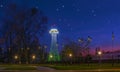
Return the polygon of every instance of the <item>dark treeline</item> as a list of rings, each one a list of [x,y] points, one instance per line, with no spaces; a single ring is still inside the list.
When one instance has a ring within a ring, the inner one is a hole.
[[[11,4],[9,5],[8,5],[6,9],[4,11],[5,17],[4,15],[3,21],[1,26],[2,26],[1,32],[0,45],[1,49],[0,47],[1,58],[0,60],[5,62],[6,63],[11,63],[20,61],[18,62],[21,63],[31,63],[32,61],[31,57],[32,58],[39,57],[38,61],[44,61],[44,57],[42,57],[43,55],[42,56],[44,50],[42,49],[45,49],[43,45],[41,45],[39,38],[39,36],[42,36],[43,34],[47,29],[47,18],[42,11],[36,8],[28,8],[26,9],[16,5],[17,4]]]
[[[66,44],[64,44],[64,45],[61,52],[60,53],[61,57],[61,61],[65,63],[72,63],[70,62],[75,63],[90,63],[88,62],[92,60],[92,57],[90,53],[90,45],[92,40],[91,37],[87,36],[89,37],[87,39],[81,38],[79,38],[77,42],[75,41],[67,40]]]

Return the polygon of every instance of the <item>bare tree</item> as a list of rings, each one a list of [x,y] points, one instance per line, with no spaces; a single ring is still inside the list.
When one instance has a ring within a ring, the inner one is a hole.
[[[65,45],[64,43],[64,46],[61,52],[61,56],[63,60],[63,61],[68,59],[69,58],[69,54],[72,54],[72,58],[74,58],[74,61],[78,62],[80,59],[81,58],[84,56],[84,58],[85,56],[87,60],[90,59],[90,52],[89,54],[90,49],[91,37],[87,36],[89,37],[86,39],[80,38],[79,37],[78,42],[73,41],[69,40],[68,39]]]
[[[28,61],[28,52],[27,48],[33,48],[33,46],[30,45],[33,45],[34,41],[38,42],[35,44],[34,44],[34,48],[39,45],[39,37],[37,36],[44,35],[42,34],[46,31],[47,27],[47,18],[43,13],[43,12],[36,8],[32,8],[28,9],[22,8],[18,6],[15,4],[10,4],[5,12],[6,12],[6,15],[4,19],[3,28],[3,36],[5,41],[5,45],[10,54],[9,55],[10,58],[8,59],[12,59],[13,56],[17,53],[19,56],[20,62],[22,57],[26,60],[24,61]]]

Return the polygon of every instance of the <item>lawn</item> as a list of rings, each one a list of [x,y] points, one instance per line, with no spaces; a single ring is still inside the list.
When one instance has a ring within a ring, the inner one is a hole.
[[[115,64],[113,67],[112,64],[109,64],[105,63],[100,65],[98,64],[89,64],[91,65],[86,64],[72,65],[48,65],[47,67],[53,68],[59,70],[89,70],[102,69],[120,69],[120,64]]]
[[[35,64],[37,65],[33,64],[35,65],[30,64],[26,65],[27,64],[19,64],[21,65],[17,64],[16,65],[12,64],[10,64],[2,65],[4,64],[0,65],[0,67],[4,68],[4,70],[37,70],[37,68],[35,67],[40,66],[53,68],[59,70],[91,70],[104,69],[120,69],[120,64],[114,64],[114,66],[111,65],[113,64],[103,63],[100,65],[96,63],[92,63],[92,64],[87,65],[89,64],[82,64],[70,65],[56,64],[43,64],[39,65],[41,64]]]
[[[29,65],[0,65],[0,67],[4,68],[4,70],[37,70],[36,67],[37,66]]]

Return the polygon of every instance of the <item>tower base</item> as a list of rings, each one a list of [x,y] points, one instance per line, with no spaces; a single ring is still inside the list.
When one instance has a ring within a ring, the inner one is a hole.
[[[57,62],[60,61],[60,57],[59,54],[51,53],[49,53],[48,62],[53,61],[53,62]]]

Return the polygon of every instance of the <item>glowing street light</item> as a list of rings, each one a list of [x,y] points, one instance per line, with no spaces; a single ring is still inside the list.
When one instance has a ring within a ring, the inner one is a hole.
[[[69,54],[70,60],[70,64],[72,64],[72,55],[73,57],[72,53]]]
[[[18,59],[18,55],[15,55],[14,58],[16,61]]]
[[[100,51],[98,51],[98,55],[101,56],[102,54],[102,52]]]
[[[70,53],[69,56],[70,57],[74,56]]]
[[[35,60],[36,58],[35,54],[34,56],[33,54],[32,59]]]
[[[99,59],[99,66],[101,63],[101,58],[102,52],[100,51],[98,51]]]
[[[53,55],[50,55],[50,58],[53,58]]]
[[[54,55],[50,54],[49,57],[51,60],[50,64],[51,63],[52,65],[53,56]]]

